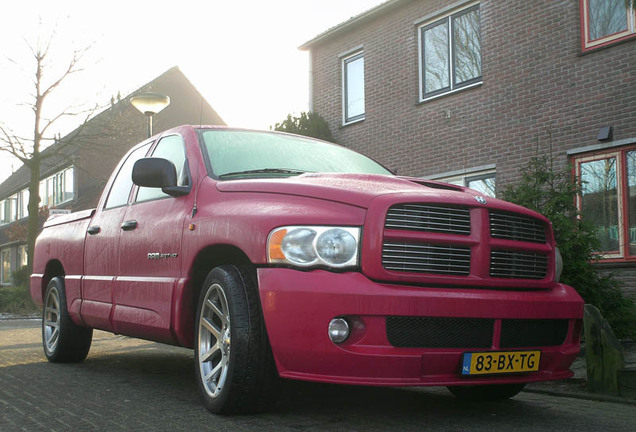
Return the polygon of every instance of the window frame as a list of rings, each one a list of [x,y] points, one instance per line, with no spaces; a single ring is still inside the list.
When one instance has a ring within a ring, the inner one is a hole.
[[[470,182],[475,181],[484,180],[493,177],[495,188],[493,192],[496,195],[497,188],[496,173],[496,168],[490,166],[488,167],[482,167],[469,170],[462,170],[460,173],[456,171],[435,176],[430,178],[433,180],[439,181],[451,184],[468,188],[478,193],[484,193],[469,187]],[[496,196],[486,194],[487,195],[496,198]]]
[[[583,153],[572,157],[573,167],[573,173],[578,182],[581,178],[581,164],[615,157],[616,164],[617,209],[618,239],[619,247],[618,251],[597,251],[598,256],[605,262],[615,262],[636,261],[636,254],[631,254],[629,250],[629,205],[629,191],[628,176],[627,153],[636,151],[636,144],[620,147],[607,149],[590,153]],[[582,208],[582,199],[581,194],[577,194],[576,203],[577,209],[581,214]]]
[[[363,49],[358,49],[353,52],[341,57],[342,95],[342,122],[343,126],[359,122],[365,120],[366,113],[365,76],[365,54]],[[362,113],[353,116],[349,116],[348,100],[349,94],[349,78],[348,65],[358,60],[362,60],[362,83],[361,81],[363,99],[362,102]]]
[[[0,285],[6,286],[11,285],[12,280],[11,279],[11,248],[5,248],[0,250]],[[8,273],[5,267],[5,256],[9,260],[7,261],[8,265]]]
[[[75,167],[72,165],[64,168],[50,176],[42,179],[39,184],[40,206],[53,208],[56,207],[73,202],[77,194],[75,175]],[[66,196],[69,180],[70,179],[72,191],[69,197]]]
[[[471,2],[419,23],[417,28],[418,44],[418,69],[419,93],[418,97],[420,103],[424,102],[472,88],[479,86],[483,84],[483,71],[481,65],[482,58],[481,49],[481,16],[479,16],[480,21],[479,38],[479,45],[480,53],[479,57],[480,67],[480,75],[460,83],[455,83],[456,68],[456,58],[454,44],[454,23],[456,18],[475,10],[480,13],[480,2]],[[425,55],[424,32],[445,23],[446,23],[448,31],[448,58],[447,62],[448,72],[448,86],[443,88],[426,93],[425,62]]]
[[[629,7],[626,8],[627,24],[627,29],[623,31],[592,40],[590,32],[590,15],[589,4],[590,0],[580,0],[581,26],[581,35],[582,51],[585,52],[594,50],[603,47],[610,46],[625,40],[636,38],[636,10]],[[624,1],[619,0],[620,4]]]

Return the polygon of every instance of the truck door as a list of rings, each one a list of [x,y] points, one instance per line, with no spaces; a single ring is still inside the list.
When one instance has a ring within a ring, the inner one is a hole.
[[[85,246],[85,265],[82,286],[82,300],[81,315],[87,325],[95,328],[112,331],[113,329],[110,319],[112,305],[113,283],[119,271],[119,258],[121,225],[126,212],[133,184],[131,179],[132,167],[137,160],[145,156],[150,148],[150,142],[133,151],[119,168],[116,176],[110,184],[110,189],[104,191],[105,197],[101,199],[97,210],[87,231]]]
[[[140,187],[134,192],[133,201],[126,211],[120,236],[119,273],[114,286],[113,298],[114,302],[113,322],[118,333],[172,343],[171,319],[173,292],[177,286],[185,281],[182,271],[181,243],[187,217],[192,210],[191,196],[173,197],[163,193],[161,189]],[[189,186],[191,181],[188,171],[184,140],[179,134],[162,137],[150,156],[167,159],[176,166],[179,181],[178,186]]]

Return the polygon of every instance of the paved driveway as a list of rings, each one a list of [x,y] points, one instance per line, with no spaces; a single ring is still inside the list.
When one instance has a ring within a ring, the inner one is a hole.
[[[499,431],[563,431],[634,430],[636,411],[633,406],[549,396],[524,392],[512,400],[499,403],[474,404],[457,401],[444,389],[401,389],[348,387],[288,382],[283,385],[283,394],[279,404],[272,412],[249,416],[223,417],[210,414],[200,405],[194,379],[192,351],[95,331],[93,345],[87,359],[79,364],[47,364],[42,352],[38,320],[0,320],[0,431],[179,431],[400,431],[442,430]]]

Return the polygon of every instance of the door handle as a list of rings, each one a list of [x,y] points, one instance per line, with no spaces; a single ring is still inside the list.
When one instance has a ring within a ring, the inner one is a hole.
[[[136,220],[130,220],[122,223],[121,228],[122,230],[126,231],[130,231],[136,229],[138,224]]]
[[[101,229],[99,226],[92,226],[87,229],[88,234],[93,235],[100,233]]]

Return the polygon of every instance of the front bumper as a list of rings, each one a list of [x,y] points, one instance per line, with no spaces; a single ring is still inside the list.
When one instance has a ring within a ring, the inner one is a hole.
[[[384,284],[373,282],[360,273],[334,273],[322,270],[302,271],[280,268],[260,268],[258,272],[259,288],[265,322],[280,377],[334,383],[375,385],[410,386],[515,383],[562,379],[572,376],[569,368],[579,352],[583,302],[573,288],[559,284],[551,291],[509,291],[476,289],[438,288]],[[539,372],[473,377],[460,376],[462,354],[485,349],[412,347],[394,347],[387,336],[386,320],[388,316],[399,317],[491,318],[495,322],[492,346],[485,350],[510,351],[500,347],[501,320],[567,320],[567,333],[562,344],[555,346],[524,346],[517,349],[538,349],[542,352]],[[330,320],[336,317],[347,317],[353,324],[352,334],[344,343],[337,345],[330,341],[327,331]]]

